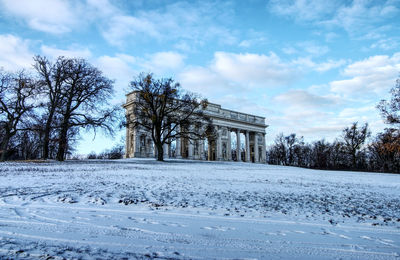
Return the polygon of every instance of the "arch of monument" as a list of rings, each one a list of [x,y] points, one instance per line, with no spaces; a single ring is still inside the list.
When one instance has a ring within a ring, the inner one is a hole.
[[[210,103],[204,111],[211,119],[216,131],[216,137],[202,140],[188,140],[185,138],[176,138],[174,147],[170,144],[164,144],[164,158],[182,158],[203,160],[232,161],[258,162],[265,163],[266,159],[265,128],[268,127],[265,123],[266,118],[221,108],[221,105]],[[142,157],[155,157],[156,150],[152,141],[151,134],[138,128],[126,127],[126,158]],[[124,107],[126,110],[126,117],[131,117],[134,110],[132,101],[134,93],[127,94],[127,101]],[[232,150],[232,132],[236,133],[236,147]],[[244,135],[244,147],[242,147],[241,134]]]

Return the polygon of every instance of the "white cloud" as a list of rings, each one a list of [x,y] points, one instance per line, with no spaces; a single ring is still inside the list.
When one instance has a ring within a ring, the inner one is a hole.
[[[207,39],[217,39],[219,43],[228,44],[233,44],[237,41],[236,38],[230,30],[223,26],[227,19],[227,15],[232,8],[229,3],[215,2],[216,3],[200,1],[196,3],[180,2],[170,4],[162,8],[145,11],[138,11],[132,15],[127,15],[120,12],[105,19],[102,35],[110,44],[117,46],[123,46],[127,38],[131,36],[140,36],[141,41],[147,37],[160,41],[167,39],[190,40],[192,45],[202,45]]]
[[[255,86],[253,85],[268,87],[284,85],[289,84],[296,77],[297,71],[288,64],[282,61],[276,54],[271,52],[269,55],[245,53],[247,54],[238,54],[223,52],[216,52],[214,55],[214,60],[211,66],[212,70],[220,75],[227,80],[241,84],[244,86]]]
[[[158,52],[149,56],[147,61],[145,61],[140,65],[144,68],[157,74],[170,73],[174,72],[182,68],[184,64],[184,60],[185,58],[182,54],[175,52]]]
[[[345,76],[350,77],[349,79],[339,80],[331,82],[330,85],[331,91],[340,94],[347,96],[356,95],[360,97],[368,95],[385,94],[394,84],[400,70],[400,53],[396,53],[391,56],[392,57],[384,55],[373,56],[361,61],[355,62],[349,65],[344,69],[343,74]]]
[[[377,49],[388,50],[397,49],[399,46],[399,39],[393,38],[386,38],[384,39],[380,39],[375,42],[376,43],[371,44],[370,48],[373,49]]]
[[[332,19],[324,22],[329,25],[335,25],[339,26],[343,28],[347,31],[351,33],[356,33],[360,29],[367,31],[375,24],[384,21],[388,18],[395,17],[399,13],[400,9],[396,5],[396,1],[373,1],[355,0],[349,5],[342,5],[337,11]]]
[[[295,80],[299,73],[298,69],[289,62],[282,61],[276,54],[264,55],[247,53],[245,54],[240,54],[224,52],[215,52],[213,61],[206,67],[189,67],[177,75],[178,79],[182,84],[183,87],[192,91],[215,96],[233,92],[237,93],[241,93],[246,90],[253,90],[253,91],[280,86],[286,86]]]
[[[243,40],[239,43],[239,47],[248,48],[253,46],[267,43],[267,38],[263,37],[260,37],[256,38],[252,38]]]
[[[222,77],[210,69],[202,67],[189,67],[177,75],[177,79],[181,84],[183,88],[196,93],[200,93],[205,96],[210,97],[226,93],[226,91],[235,89],[231,86]]]
[[[70,2],[59,0],[54,0],[50,1],[44,0],[37,0],[33,1],[29,0],[1,0],[1,6],[7,13],[7,15],[12,15],[24,19],[30,28],[37,30],[50,33],[59,34],[71,31],[71,27],[75,26],[80,19],[80,16],[71,8]],[[78,6],[78,1],[73,4]]]
[[[94,17],[105,17],[118,14],[120,11],[118,8],[113,5],[107,0],[86,0],[87,4],[87,12],[90,12],[90,15]]]
[[[312,107],[331,106],[339,103],[338,97],[333,96],[321,96],[314,94],[308,92],[308,91],[300,89],[295,90],[289,90],[289,91],[274,97],[274,101],[278,103],[297,108],[302,108],[304,109]]]
[[[158,30],[157,25],[150,20],[141,18],[138,18],[130,16],[121,15],[119,16],[115,16],[110,19],[107,30],[103,32],[103,37],[111,44],[117,46],[122,46],[124,43],[124,39],[129,36],[135,36],[138,34],[143,34],[148,35],[154,38],[160,38],[161,34]]]
[[[379,24],[387,21],[387,18],[392,18],[399,14],[399,2],[391,0],[378,1],[354,0],[350,2],[344,1],[331,1],[309,0],[271,0],[268,6],[271,12],[275,14],[293,19],[299,22],[306,22],[324,26],[332,27],[332,26],[342,28],[351,34],[358,34],[361,32],[368,32]]]
[[[319,63],[314,62],[310,57],[301,57],[292,61],[292,63],[298,66],[303,69],[308,68],[319,72],[323,72],[338,68],[346,64],[346,62],[344,59],[336,60],[328,59],[327,61]]]
[[[105,75],[111,79],[115,80],[116,93],[116,97],[123,99],[124,95],[127,93],[128,89],[129,82],[133,80],[135,76],[139,73],[134,69],[137,59],[132,56],[124,54],[118,54],[114,56],[102,56],[96,59],[94,63]]]
[[[330,51],[329,47],[317,43],[313,41],[304,41],[298,43],[294,45],[282,47],[282,51],[285,53],[289,55],[294,54],[298,54],[307,55],[313,57],[323,56],[324,55]]]
[[[48,56],[54,59],[55,59],[60,56],[64,56],[70,58],[84,58],[86,59],[91,57],[92,55],[91,51],[86,47],[83,48],[78,46],[72,46],[67,49],[61,49],[45,45],[41,45],[41,52],[46,56]]]
[[[308,42],[302,42],[298,44],[304,51],[305,52],[311,55],[316,56],[320,56],[325,54],[329,52],[329,48],[326,46],[324,46],[317,44],[314,42],[306,41]]]
[[[305,0],[271,0],[268,6],[271,12],[279,15],[288,17],[293,18],[299,21],[313,21],[323,19],[328,16],[331,16],[334,9],[338,7],[338,3],[335,1],[306,0]]]
[[[2,67],[6,70],[18,70],[23,68],[28,69],[32,69],[33,59],[33,54],[30,50],[30,41],[22,39],[18,37],[9,34],[7,35],[0,35],[0,67]]]

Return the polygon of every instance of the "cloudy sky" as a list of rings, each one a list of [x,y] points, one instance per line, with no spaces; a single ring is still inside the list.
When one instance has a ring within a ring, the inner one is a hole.
[[[99,68],[109,77],[116,80],[116,94],[114,102],[123,101],[129,82],[140,72],[151,72],[160,77],[172,77],[181,83],[183,87],[227,108],[266,117],[267,129],[267,143],[272,143],[278,133],[303,135],[307,141],[323,138],[331,140],[340,135],[341,130],[355,121],[369,123],[374,134],[385,127],[376,108],[380,99],[389,97],[388,92],[400,74],[400,0],[388,0],[370,1],[365,0],[327,1],[315,0],[261,1],[172,1],[154,0],[132,1],[84,0],[80,1],[52,0],[0,0],[0,66],[8,70],[31,68],[33,55],[38,54],[53,58],[62,55],[72,57],[83,57]],[[93,142],[85,135],[86,139],[79,144],[79,151],[84,153],[112,146],[110,140],[99,137]]]

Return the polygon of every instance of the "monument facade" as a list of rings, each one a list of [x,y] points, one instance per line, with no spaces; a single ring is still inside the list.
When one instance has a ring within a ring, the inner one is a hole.
[[[189,140],[185,138],[177,138],[169,144],[165,144],[163,148],[164,152],[164,158],[182,158],[200,160],[225,161],[240,161],[262,163],[266,163],[266,155],[265,132],[267,126],[265,123],[265,118],[222,108],[220,104],[209,103],[204,113],[209,116],[217,133],[212,137],[199,140]],[[156,157],[156,151],[150,133],[139,128],[128,125],[126,128],[126,158],[145,157]],[[124,106],[127,118],[133,117],[135,92],[127,94],[127,101]],[[179,131],[179,125],[176,130]]]

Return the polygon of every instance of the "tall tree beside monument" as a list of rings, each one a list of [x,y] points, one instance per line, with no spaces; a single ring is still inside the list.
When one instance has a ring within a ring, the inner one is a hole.
[[[206,134],[212,131],[211,120],[202,112],[207,106],[209,102],[205,99],[200,99],[199,95],[183,91],[179,83],[170,78],[155,79],[152,74],[140,74],[130,85],[136,95],[133,101],[134,112],[132,117],[127,118],[127,127],[145,130],[149,132],[154,143],[157,154],[157,161],[164,161],[164,156],[163,145],[171,143],[173,139],[180,138],[186,138],[191,140],[204,138]],[[198,131],[201,127],[204,131]]]
[[[110,108],[108,102],[113,93],[113,81],[105,77],[102,72],[83,59],[70,59],[66,67],[68,74],[65,80],[65,83],[61,89],[61,103],[56,109],[60,119],[60,124],[58,128],[58,149],[56,157],[57,161],[63,161],[68,147],[69,137],[71,133],[77,134],[81,128],[95,130],[99,127],[112,134],[113,130],[113,124],[116,120],[116,112],[120,109],[116,106]]]
[[[66,81],[69,75],[72,59],[68,59],[63,57],[58,57],[54,64],[44,56],[34,56],[34,68],[38,75],[39,79],[38,83],[41,87],[44,94],[47,100],[44,106],[45,111],[42,115],[43,131],[43,159],[49,158],[49,150],[50,140],[52,136],[55,139],[57,125],[56,121],[57,113],[57,108],[61,106],[63,101],[62,90],[66,87],[67,81]]]
[[[22,71],[15,73],[10,73],[0,70],[0,149],[1,154],[0,161],[5,161],[10,140],[21,130],[23,124],[27,122],[30,113],[33,113],[34,108],[39,105],[34,98],[38,91],[38,86],[34,80],[26,72]]]

